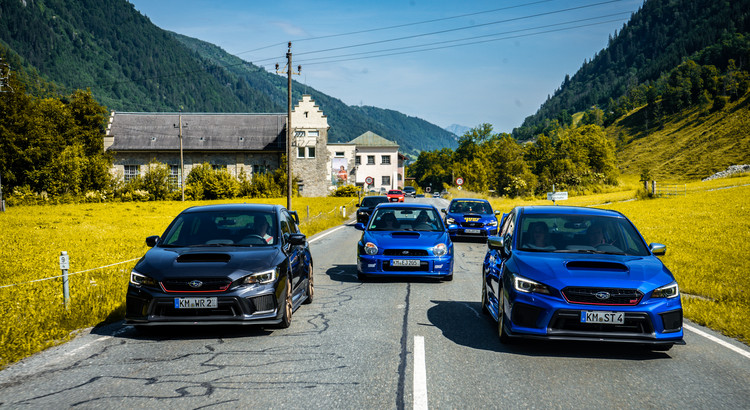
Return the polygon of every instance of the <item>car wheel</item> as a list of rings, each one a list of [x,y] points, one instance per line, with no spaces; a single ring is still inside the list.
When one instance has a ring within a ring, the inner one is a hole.
[[[498,318],[497,322],[498,326],[498,334],[500,342],[504,344],[510,344],[512,341],[505,329],[504,322],[505,321],[504,314],[504,293],[501,289],[498,301]]]
[[[283,311],[281,321],[277,327],[280,328],[286,328],[290,327],[292,321],[293,307],[292,295],[291,284],[291,280],[287,277],[285,289],[285,297],[283,303]]]
[[[302,303],[306,304],[309,304],[313,302],[314,294],[313,271],[313,265],[311,264],[309,268],[307,287],[306,289],[307,299]]]
[[[481,310],[483,314],[488,315],[489,313],[487,291],[486,284],[486,280],[483,276],[482,290],[481,301]]]

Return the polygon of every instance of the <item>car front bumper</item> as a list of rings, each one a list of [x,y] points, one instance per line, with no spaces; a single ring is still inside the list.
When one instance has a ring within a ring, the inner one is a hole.
[[[485,239],[489,236],[493,236],[497,235],[498,227],[496,226],[485,225],[480,227],[471,227],[463,226],[459,225],[456,229],[449,229],[448,231],[451,238],[452,239],[459,237],[460,238],[483,238]]]
[[[436,257],[404,258],[398,258],[393,256],[377,255],[358,255],[357,262],[357,266],[358,272],[367,275],[408,276],[447,276],[452,274],[453,270],[453,256]],[[420,261],[419,267],[400,267],[392,266],[393,259],[416,259]]]
[[[167,293],[158,289],[129,285],[126,297],[126,323],[133,325],[169,325],[192,324],[270,325],[280,323],[282,312],[278,307],[282,305],[283,289],[278,286],[279,281],[275,284],[247,286],[243,286],[223,292],[215,293],[189,293],[183,292]],[[176,307],[176,298],[217,297],[217,307],[206,309],[188,309]]]
[[[633,306],[609,306],[574,304],[552,297],[533,293],[511,292],[505,302],[505,318],[506,330],[509,336],[555,340],[579,340],[640,343],[649,344],[683,344],[682,313],[680,298],[668,299],[650,299]],[[582,323],[581,314],[585,311],[624,312],[624,324],[612,324]]]

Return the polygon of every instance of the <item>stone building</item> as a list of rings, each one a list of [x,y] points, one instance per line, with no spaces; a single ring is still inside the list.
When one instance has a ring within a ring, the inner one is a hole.
[[[363,187],[367,192],[372,190],[379,192],[403,187],[403,163],[405,157],[398,152],[400,145],[369,131],[346,143],[327,144],[330,158],[329,167],[332,185],[338,185],[348,183]],[[371,178],[372,183],[367,183],[368,177]],[[346,175],[345,179],[338,175]]]
[[[180,113],[148,113],[112,112],[104,142],[104,150],[113,154],[113,172],[120,176],[126,181],[136,176],[145,174],[149,162],[156,161],[170,166],[170,181],[177,190],[180,186],[182,171],[180,165],[181,155],[185,177],[195,165],[209,163],[215,169],[223,169],[237,178],[243,171],[250,179],[254,174],[268,172],[284,165],[281,158],[286,152],[287,113],[255,114]],[[330,183],[327,171],[328,156],[327,145],[328,127],[327,118],[309,95],[305,95],[292,111],[293,140],[292,155],[292,174],[299,179],[299,192],[305,196],[323,196],[327,194]]]

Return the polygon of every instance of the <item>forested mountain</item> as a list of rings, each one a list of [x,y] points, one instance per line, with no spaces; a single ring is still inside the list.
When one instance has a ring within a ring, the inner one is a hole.
[[[375,107],[349,106],[341,101],[302,84],[293,81],[292,89],[293,101],[298,101],[303,93],[311,95],[327,116],[331,127],[329,131],[329,142],[345,142],[353,139],[366,132],[371,131],[387,139],[397,142],[404,153],[415,154],[423,150],[432,150],[441,147],[456,147],[457,143],[453,134],[417,117],[410,117],[395,111]],[[172,33],[178,40],[204,60],[225,68],[234,82],[243,83],[269,97],[273,103],[286,108],[287,101],[286,79],[270,73],[227,53],[217,46],[189,37]]]
[[[571,113],[584,111],[595,105],[607,112],[615,101],[637,86],[654,82],[680,64],[684,59],[737,33],[750,33],[750,0],[646,0],[641,8],[621,30],[610,38],[608,46],[584,64],[572,77],[566,76],[560,88],[541,107],[537,113],[527,118],[521,127],[514,130],[514,137],[524,141],[548,130],[555,120],[563,124]],[[746,59],[735,63],[742,69],[747,70],[750,60]],[[726,68],[727,58],[717,68]]]
[[[21,58],[12,68],[23,67],[26,72],[39,72],[41,77],[56,84],[60,93],[69,94],[78,89],[90,89],[95,99],[111,110],[128,111],[170,111],[215,112],[284,112],[286,108],[286,79],[237,58],[212,45],[162,30],[154,25],[125,0],[3,0],[0,4],[0,42]],[[457,146],[453,136],[439,127],[412,117],[393,115],[388,111],[375,108],[350,107],[338,100],[294,81],[292,98],[299,98],[303,91],[310,93],[328,117],[331,128],[329,137],[332,142],[348,141],[369,130],[398,143],[405,152],[415,154],[418,150]],[[400,122],[385,123],[369,115]],[[26,89],[32,91],[35,86],[26,83]]]

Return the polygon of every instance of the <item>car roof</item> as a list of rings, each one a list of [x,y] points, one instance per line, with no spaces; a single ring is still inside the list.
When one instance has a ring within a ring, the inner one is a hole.
[[[437,209],[433,205],[429,204],[417,203],[383,203],[376,206],[379,208],[389,208],[410,209]]]
[[[624,217],[624,215],[617,211],[604,209],[586,207],[566,206],[547,205],[545,206],[524,206],[516,207],[524,214],[551,214],[574,215],[608,216],[613,217]]]
[[[237,203],[235,204],[219,204],[196,206],[190,207],[182,211],[182,213],[209,212],[226,211],[224,212],[243,211],[276,212],[284,208],[283,206],[270,204],[259,204]]]
[[[489,201],[485,199],[477,198],[455,198],[450,201],[452,202],[465,201],[478,202],[482,202],[489,203]]]

